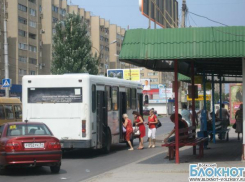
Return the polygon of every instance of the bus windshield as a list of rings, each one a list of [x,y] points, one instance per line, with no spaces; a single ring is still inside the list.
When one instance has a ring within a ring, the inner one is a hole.
[[[82,103],[82,88],[28,88],[28,103]]]

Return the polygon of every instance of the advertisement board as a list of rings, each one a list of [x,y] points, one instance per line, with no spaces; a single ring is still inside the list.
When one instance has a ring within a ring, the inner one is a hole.
[[[114,77],[122,79],[124,78],[124,74],[122,69],[117,69],[109,70],[108,68],[107,73],[107,77]]]
[[[138,81],[139,83],[140,79],[140,69],[124,69],[124,79],[127,80]]]
[[[240,108],[239,107],[242,103],[243,94],[242,93],[242,85],[240,84],[236,84],[234,85],[230,85],[230,102],[229,100],[230,106],[230,122],[233,123],[235,122],[235,115],[236,111]]]
[[[148,18],[149,18],[154,22],[155,22],[160,26],[164,28],[167,28],[178,27],[178,1],[176,0],[166,0],[168,1],[158,0],[154,1],[150,0],[139,0],[139,8],[141,13]],[[150,3],[151,1],[151,5]],[[156,14],[155,12],[156,10]]]
[[[122,79],[135,81],[140,82],[140,69],[108,69],[107,72],[107,77],[116,77]]]
[[[143,90],[151,90],[150,83],[150,79],[141,79],[140,81],[143,87]]]
[[[172,88],[159,88],[159,97],[162,98],[166,99],[167,98],[172,98],[173,93],[172,92]]]

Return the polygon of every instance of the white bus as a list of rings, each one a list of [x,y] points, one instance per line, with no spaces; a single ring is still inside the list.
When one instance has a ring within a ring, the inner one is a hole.
[[[111,144],[115,144],[125,142],[125,141],[122,129],[122,114],[127,113],[132,120],[132,111],[137,111],[143,115],[143,101],[142,88],[141,83],[114,78],[109,78],[102,76],[95,76],[87,74],[68,74],[66,75],[23,76],[23,121],[28,120],[34,122],[43,122],[49,127],[56,137],[60,140],[63,150],[79,148],[103,149],[106,153],[110,151]]]

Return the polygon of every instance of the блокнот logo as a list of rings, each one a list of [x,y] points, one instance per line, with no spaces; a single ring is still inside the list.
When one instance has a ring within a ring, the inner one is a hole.
[[[194,181],[192,182],[199,181],[245,181],[245,175],[244,177],[245,167],[218,167],[216,163],[212,164],[209,164],[199,163],[197,164],[190,164],[189,167],[189,182]]]

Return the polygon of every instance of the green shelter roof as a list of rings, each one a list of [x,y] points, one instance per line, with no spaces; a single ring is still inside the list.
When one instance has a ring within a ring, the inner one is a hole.
[[[186,75],[190,75],[190,62],[192,59],[195,63],[195,68],[196,74],[201,74],[204,70],[208,74],[214,73],[218,75],[241,75],[242,73],[241,66],[243,57],[245,57],[245,27],[205,27],[203,28],[185,28],[163,29],[158,29],[154,30],[150,29],[140,29],[128,30],[125,35],[119,59],[121,61],[159,71],[173,71],[173,60],[180,60],[179,65],[179,72]]]

